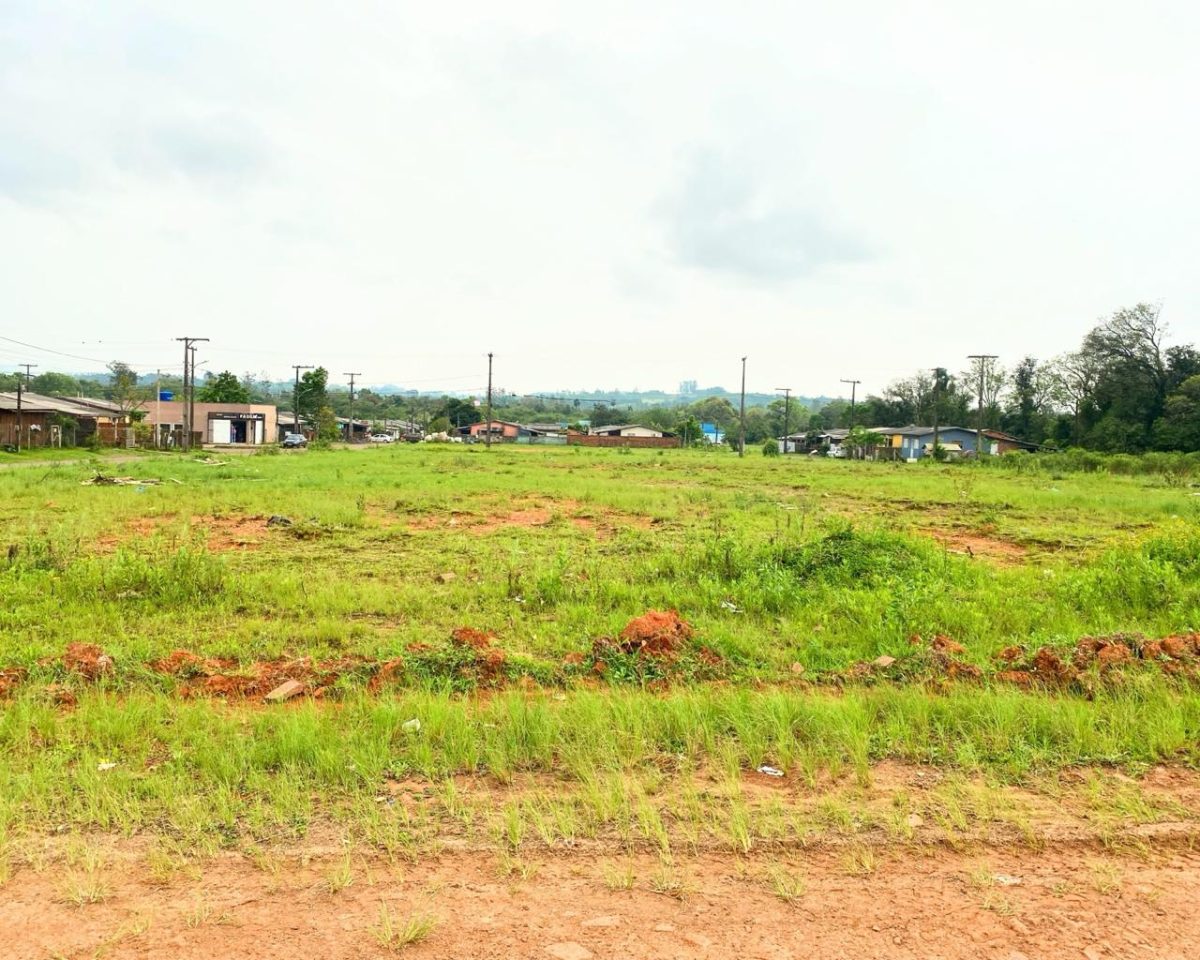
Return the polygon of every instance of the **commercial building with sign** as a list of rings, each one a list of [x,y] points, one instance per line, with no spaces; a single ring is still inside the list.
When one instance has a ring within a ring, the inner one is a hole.
[[[275,442],[277,431],[277,410],[276,405],[196,402],[194,406],[193,444],[258,445]],[[152,426],[157,446],[167,447],[181,445],[183,436],[183,403],[175,400],[152,400],[143,406],[145,413],[144,422]]]

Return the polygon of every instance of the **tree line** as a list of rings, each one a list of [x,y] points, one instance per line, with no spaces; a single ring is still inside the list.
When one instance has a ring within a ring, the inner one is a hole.
[[[957,372],[939,366],[898,379],[852,406],[841,398],[818,405],[780,398],[746,408],[746,441],[752,444],[787,434],[813,433],[832,428],[927,426],[936,418],[942,425],[976,426],[981,399],[984,425],[1049,448],[1075,447],[1106,452],[1200,451],[1200,353],[1192,344],[1172,343],[1159,305],[1143,303],[1116,311],[1089,331],[1076,350],[1043,361],[1028,355],[1010,367],[979,359]],[[493,403],[495,417],[512,421],[602,425],[634,422],[698,439],[701,423],[712,423],[734,444],[739,432],[739,411],[727,396],[707,396],[690,403],[665,403],[649,406],[496,394]],[[427,431],[451,430],[481,421],[485,412],[475,398],[377,393],[363,388],[353,398],[354,417],[368,421],[398,420],[414,422]],[[153,389],[124,363],[113,363],[107,383],[48,371],[30,379],[29,390],[50,395],[107,397],[132,406],[153,397]],[[269,403],[291,411],[294,390],[249,373],[240,376],[228,371],[206,374],[196,393],[200,402]],[[304,372],[297,390],[300,416],[331,437],[337,434],[336,416],[349,416],[352,405],[347,390],[330,387],[325,367]],[[0,392],[16,390],[17,374],[0,374]],[[180,378],[164,376],[159,386],[182,395]]]

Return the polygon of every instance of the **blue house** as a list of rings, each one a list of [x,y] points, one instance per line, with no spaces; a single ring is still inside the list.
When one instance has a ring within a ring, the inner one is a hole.
[[[708,442],[714,444],[720,444],[724,439],[725,435],[719,428],[717,424],[709,422],[701,422],[700,426],[703,438]]]
[[[888,447],[900,450],[899,457],[907,460],[919,459],[932,453],[934,441],[934,431],[932,427],[909,426],[901,428],[876,428],[876,431],[886,438]],[[977,436],[976,430],[950,425],[938,429],[938,445],[946,451],[946,455],[952,458],[976,452]],[[985,449],[988,445],[988,438],[985,431]]]

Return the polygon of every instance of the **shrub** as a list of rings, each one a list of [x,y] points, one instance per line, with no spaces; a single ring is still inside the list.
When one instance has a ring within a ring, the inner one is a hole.
[[[767,439],[762,446],[762,452],[764,456],[771,457],[780,456],[780,451],[778,442],[773,439]]]

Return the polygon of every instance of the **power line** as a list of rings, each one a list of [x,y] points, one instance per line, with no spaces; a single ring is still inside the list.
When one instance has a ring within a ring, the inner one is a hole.
[[[31,349],[72,359],[101,364],[106,366],[112,361],[73,354],[36,345],[5,336],[0,336],[0,340],[19,345]],[[166,365],[172,369],[179,365]],[[147,364],[138,363],[139,367]]]

